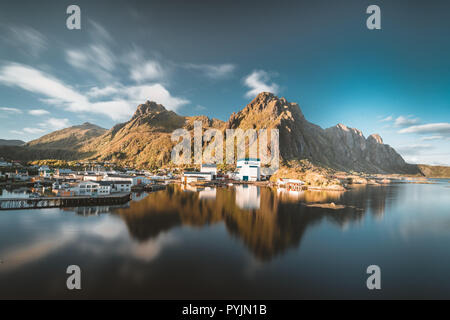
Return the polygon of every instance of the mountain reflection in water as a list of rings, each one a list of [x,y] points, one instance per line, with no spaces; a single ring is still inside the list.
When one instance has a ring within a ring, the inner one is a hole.
[[[224,223],[228,232],[243,242],[253,255],[260,260],[268,260],[290,248],[299,246],[303,235],[308,228],[324,219],[328,220],[344,228],[348,223],[361,219],[368,207],[378,216],[383,216],[386,193],[385,188],[357,189],[347,193],[331,191],[315,191],[293,192],[278,189],[262,188],[252,185],[240,185],[230,188],[206,188],[181,187],[177,185],[170,185],[166,190],[153,193],[139,201],[132,201],[127,208],[114,209],[113,213],[121,217],[125,222],[131,236],[139,242],[145,242],[156,237],[161,233],[181,225],[199,227],[219,223]],[[305,203],[328,203],[326,202],[345,203],[347,207],[337,210],[312,207],[307,207]]]

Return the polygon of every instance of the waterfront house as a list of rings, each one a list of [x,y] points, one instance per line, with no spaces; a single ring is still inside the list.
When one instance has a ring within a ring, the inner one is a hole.
[[[88,196],[109,195],[111,192],[111,186],[102,184],[100,182],[90,181],[84,181],[79,183],[76,187],[75,187],[70,191],[74,191],[76,195],[80,195],[80,196],[84,195]]]
[[[182,176],[181,180],[183,183],[187,183],[201,181],[212,181],[214,177],[214,174],[211,172],[184,172]]]
[[[215,164],[202,164],[200,170],[200,172],[205,173],[211,173],[213,174],[213,178],[214,180],[217,175],[217,165]]]
[[[131,186],[135,186],[141,183],[144,177],[139,177],[126,175],[114,174],[108,174],[110,173],[103,175],[102,181],[116,181],[131,182]]]
[[[83,181],[95,181],[97,182],[102,180],[103,176],[99,174],[95,173],[85,173],[85,175],[83,177]]]
[[[261,177],[260,168],[260,163],[261,165],[260,159],[256,158],[242,158],[244,159],[239,159],[237,162],[237,176],[238,180],[245,181],[259,181]]]
[[[109,186],[110,188],[110,193],[116,193],[131,192],[131,188],[132,184],[130,181],[99,181],[98,183],[102,186]]]
[[[277,184],[279,187],[283,187],[289,190],[301,190],[303,185],[306,183],[302,181],[297,179],[281,178],[279,180],[278,178]]]
[[[68,175],[69,175],[73,173],[71,169],[66,168],[60,169],[62,168],[59,168],[55,170],[57,175],[59,176]]]

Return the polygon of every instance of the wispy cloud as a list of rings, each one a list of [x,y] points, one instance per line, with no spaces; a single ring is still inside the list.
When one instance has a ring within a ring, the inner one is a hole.
[[[417,155],[421,154],[422,151],[426,151],[434,148],[432,145],[428,144],[413,144],[411,145],[406,145],[398,147],[396,149],[400,154],[406,156]]]
[[[439,140],[444,139],[444,136],[438,135],[434,135],[436,136],[426,136],[419,139],[422,141],[426,141]]]
[[[45,132],[45,130],[40,128],[36,128],[27,127],[23,128],[23,130],[25,133],[32,134],[41,134]]]
[[[450,123],[428,123],[430,124],[417,125],[406,128],[400,130],[399,133],[409,133],[428,134],[434,134],[432,133],[450,135]]]
[[[32,67],[15,63],[10,63],[0,67],[0,83],[10,86],[19,87],[27,91],[43,95],[42,101],[63,108],[68,111],[80,113],[81,112],[86,112],[102,114],[107,116],[114,120],[127,119],[133,112],[137,104],[141,103],[146,100],[153,100],[164,105],[173,110],[189,102],[188,100],[172,96],[168,90],[160,84],[155,84],[136,86],[122,86],[124,85],[111,86],[108,90],[108,100],[100,101],[94,101],[90,99],[88,93],[84,94],[75,89],[49,74],[43,72]],[[101,92],[105,94],[105,88],[98,88],[89,92]]]
[[[157,80],[161,79],[165,77],[165,71],[160,64],[156,61],[149,60],[139,64],[135,64],[131,67],[130,72],[130,78],[135,81],[138,82]]]
[[[21,114],[23,112],[19,109],[15,108],[4,107],[0,107],[0,111],[4,112],[17,114]]]
[[[229,76],[233,73],[236,68],[235,65],[231,64],[220,64],[216,65],[206,64],[185,64],[185,68],[201,72],[203,74],[209,78],[214,79],[221,79],[225,78]]]
[[[17,48],[22,53],[30,56],[37,57],[44,51],[48,48],[48,42],[46,37],[41,33],[35,29],[25,26],[10,26],[3,36],[7,43]]]
[[[378,121],[383,122],[389,122],[393,120],[393,116],[391,115],[389,116],[388,116]]]
[[[420,119],[416,118],[412,118],[411,116],[408,117],[400,116],[396,118],[394,124],[397,127],[405,127],[417,124],[419,123]]]
[[[29,110],[28,112],[30,115],[39,116],[50,114],[50,112],[46,110],[42,109],[32,109],[34,110]]]
[[[279,91],[279,86],[273,82],[270,83],[270,77],[269,73],[263,70],[255,70],[244,79],[244,84],[251,89],[246,93],[247,97],[251,98],[257,95],[262,92],[270,92],[275,94]]]
[[[69,119],[65,118],[61,119],[57,118],[50,118],[45,121],[39,124],[39,126],[46,129],[51,131],[58,130],[66,128],[70,126],[70,122]]]

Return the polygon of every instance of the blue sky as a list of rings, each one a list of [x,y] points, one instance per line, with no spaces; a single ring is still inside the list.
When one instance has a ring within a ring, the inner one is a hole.
[[[361,129],[366,136],[377,132],[410,163],[450,164],[450,21],[447,17],[450,7],[445,1],[366,1],[362,0],[334,1],[256,1],[76,1],[81,8],[81,30],[68,30],[65,23],[67,6],[76,2],[62,1],[19,1],[0,3],[0,138],[30,140],[52,131],[88,121],[107,128],[129,119],[138,104],[148,99],[156,101],[184,116],[201,114],[226,120],[232,112],[240,110],[260,91],[271,91],[299,105],[308,120],[325,128],[340,123]],[[367,30],[365,9],[373,3],[381,7],[382,30]]]

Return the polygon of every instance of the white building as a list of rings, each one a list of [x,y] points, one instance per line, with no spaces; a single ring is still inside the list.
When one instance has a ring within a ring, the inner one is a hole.
[[[200,172],[205,173],[213,173],[214,177],[214,179],[217,175],[217,165],[215,164],[202,164],[201,167]]]
[[[254,158],[242,158],[244,159],[239,159],[237,162],[237,178],[242,181],[259,181],[261,177],[260,166],[260,159]]]
[[[39,172],[50,171],[50,168],[46,165],[41,166],[38,170]]]
[[[77,195],[84,196],[82,195],[94,196],[109,195],[111,192],[111,186],[109,185],[103,185],[98,182],[90,181],[84,181],[80,183],[74,188],[70,191],[74,191],[76,195]]]
[[[65,168],[59,168],[55,170],[57,171],[56,172],[58,176],[64,175],[68,175],[73,173],[71,169]]]
[[[118,193],[131,192],[131,188],[132,184],[130,181],[99,181],[98,183],[101,185],[106,186],[110,186],[110,192],[113,193]]]
[[[122,181],[126,182],[126,181],[130,182],[132,186],[140,185],[145,177],[130,176],[126,175],[109,174],[105,174],[102,179],[102,181]]]
[[[187,183],[199,181],[209,181],[213,180],[214,174],[211,172],[184,172],[182,178],[181,178],[183,183]]]

